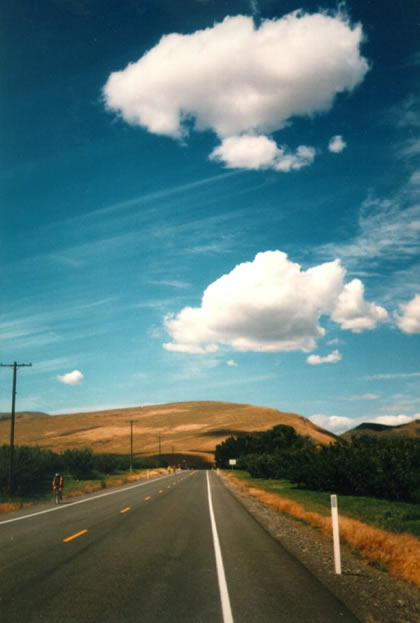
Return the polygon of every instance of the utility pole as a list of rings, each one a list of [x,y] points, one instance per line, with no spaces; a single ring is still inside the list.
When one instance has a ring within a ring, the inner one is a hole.
[[[18,364],[15,362],[12,364],[0,364],[0,367],[9,367],[13,368],[12,402],[11,417],[10,447],[9,466],[8,493],[10,499],[13,491],[13,473],[14,451],[14,440],[15,418],[16,385],[17,368],[24,367],[31,367],[33,364]]]
[[[132,472],[133,468],[133,420],[130,420],[130,472]]]

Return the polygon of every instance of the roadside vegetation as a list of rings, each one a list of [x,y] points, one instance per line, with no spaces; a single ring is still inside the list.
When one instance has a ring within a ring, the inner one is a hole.
[[[396,505],[387,501],[371,499],[356,500],[351,496],[340,496],[338,501],[339,511],[340,539],[350,547],[355,555],[361,556],[374,566],[395,576],[413,583],[420,587],[420,569],[418,563],[420,556],[420,540],[415,535],[419,535],[420,521],[418,505],[402,503]],[[329,495],[295,488],[289,481],[253,479],[248,473],[241,471],[226,471],[224,475],[240,484],[248,494],[292,518],[310,525],[328,535],[332,535]],[[381,524],[386,525],[386,529],[379,528]]]
[[[420,539],[420,505],[402,502],[392,502],[388,500],[362,496],[340,495],[338,499],[339,514],[396,534],[409,533]],[[248,488],[259,489],[267,493],[280,496],[300,505],[308,512],[314,512],[329,518],[331,511],[330,493],[298,488],[288,480],[262,479],[254,478],[244,471],[235,471],[231,474]],[[293,504],[288,508],[293,511]]]
[[[397,502],[420,503],[420,440],[412,438],[390,438],[382,439],[366,436],[355,437],[348,441],[340,439],[330,445],[317,445],[311,438],[298,435],[292,427],[280,425],[263,432],[240,434],[230,437],[216,447],[215,457],[217,467],[228,469],[230,459],[236,459],[238,468],[246,471],[255,478],[282,480],[287,479],[299,488],[317,491],[332,492],[349,496],[373,497]]]
[[[83,494],[112,486],[117,486],[145,476],[147,470],[157,470],[167,466],[162,462],[149,459],[133,458],[133,472],[130,471],[130,460],[128,456],[112,454],[94,454],[90,449],[67,450],[61,453],[30,446],[18,446],[14,448],[13,499],[8,498],[8,484],[10,453],[9,445],[2,445],[0,449],[0,511],[5,512],[26,506],[36,502],[43,502],[51,499],[52,493],[52,480],[55,473],[60,471],[64,476],[64,498]]]

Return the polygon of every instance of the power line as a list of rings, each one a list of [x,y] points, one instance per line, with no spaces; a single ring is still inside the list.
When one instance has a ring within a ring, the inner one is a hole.
[[[12,364],[4,364],[0,363],[0,367],[9,367],[13,368],[12,400],[11,419],[10,445],[9,466],[9,470],[8,489],[9,499],[12,495],[13,489],[13,474],[14,452],[14,440],[15,418],[16,387],[16,383],[17,369],[21,367],[31,367],[33,363],[27,364],[24,363],[20,364],[15,362]]]
[[[133,420],[130,420],[130,472],[132,472],[133,468]]]

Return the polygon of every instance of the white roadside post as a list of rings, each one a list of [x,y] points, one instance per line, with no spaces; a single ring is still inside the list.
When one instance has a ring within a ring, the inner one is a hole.
[[[336,495],[331,495],[331,509],[332,523],[333,541],[334,553],[335,573],[341,576],[341,555],[340,551],[339,530],[338,516],[337,497]]]

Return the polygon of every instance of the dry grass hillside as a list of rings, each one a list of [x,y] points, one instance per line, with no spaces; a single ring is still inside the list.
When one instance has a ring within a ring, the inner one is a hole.
[[[128,454],[130,450],[130,421],[133,421],[133,453],[138,456],[156,456],[159,452],[159,439],[161,455],[187,455],[212,462],[215,446],[231,435],[244,431],[267,430],[278,424],[291,425],[299,434],[311,436],[319,443],[331,443],[335,437],[299,415],[281,412],[274,409],[249,405],[220,402],[185,402],[78,414],[54,416],[21,414],[16,416],[15,443],[21,445],[34,445],[60,451],[70,448],[90,448],[96,453],[117,453]],[[9,442],[10,421],[4,420],[0,422],[0,444]]]

